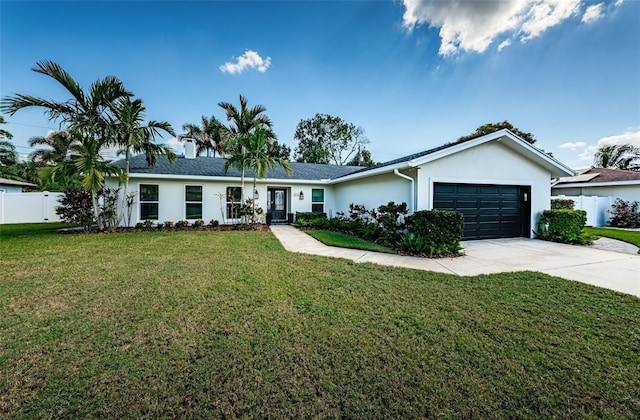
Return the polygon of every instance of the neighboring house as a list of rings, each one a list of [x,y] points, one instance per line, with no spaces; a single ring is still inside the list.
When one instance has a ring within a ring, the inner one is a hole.
[[[550,179],[574,174],[569,168],[507,130],[501,130],[466,142],[450,144],[367,168],[299,163],[292,163],[293,172],[289,177],[281,167],[268,172],[267,178],[259,180],[255,193],[258,205],[270,213],[273,221],[290,219],[295,212],[322,211],[333,217],[340,211],[348,215],[349,203],[363,204],[370,210],[390,201],[407,203],[410,211],[436,209],[457,210],[465,215],[464,239],[479,239],[509,237],[530,237],[536,221],[542,211],[550,207]],[[233,206],[240,203],[239,190],[242,175],[234,168],[225,175],[222,171],[225,159],[196,157],[192,147],[186,145],[185,155],[172,164],[162,157],[156,167],[148,167],[143,156],[136,156],[131,160],[129,190],[137,193],[132,221],[153,220],[158,222],[203,219],[229,220]],[[245,173],[245,197],[252,197],[252,172]],[[117,186],[116,179],[108,179],[108,186]],[[119,166],[124,167],[124,161],[118,161]]]
[[[571,177],[562,177],[552,184],[552,195],[562,195],[574,197],[581,196],[589,196],[610,197],[614,200],[618,198],[627,201],[640,201],[640,172],[616,169],[600,168],[595,167],[587,170],[578,175]]]
[[[19,193],[23,192],[23,188],[28,187],[37,187],[37,185],[29,183],[2,178],[0,178],[0,192],[13,193]]]

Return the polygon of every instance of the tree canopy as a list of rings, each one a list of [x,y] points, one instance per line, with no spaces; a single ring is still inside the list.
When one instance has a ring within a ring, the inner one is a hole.
[[[479,127],[472,133],[468,135],[458,138],[457,142],[462,142],[471,140],[482,136],[488,134],[498,131],[502,129],[507,129],[529,143],[533,145],[536,141],[535,137],[530,133],[522,131],[519,129],[513,126],[510,122],[505,120],[506,121],[494,123],[488,123],[483,125]]]
[[[619,144],[617,145],[609,145],[600,147],[594,157],[594,166],[598,167],[640,171],[640,147],[636,147],[630,144]]]
[[[342,118],[325,114],[316,114],[313,118],[302,120],[298,123],[294,137],[299,142],[295,150],[294,157],[298,162],[345,165],[359,152],[363,153],[364,145],[368,143],[362,128],[346,122]]]

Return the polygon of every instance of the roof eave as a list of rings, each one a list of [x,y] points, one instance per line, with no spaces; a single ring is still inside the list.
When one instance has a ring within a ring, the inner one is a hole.
[[[613,186],[621,186],[636,185],[640,185],[640,180],[630,180],[626,181],[611,181],[587,183],[576,183],[556,184],[552,185],[552,188],[577,188],[590,187]]]

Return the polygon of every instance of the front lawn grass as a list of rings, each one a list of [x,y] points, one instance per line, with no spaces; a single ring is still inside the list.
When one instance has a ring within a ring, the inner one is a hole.
[[[375,265],[286,252],[270,232],[228,232],[186,231],[85,235],[59,235],[53,234],[0,236],[0,418],[334,417],[639,418],[640,412],[640,298],[532,272],[465,277]]]
[[[372,251],[385,253],[396,254],[394,250],[372,242],[367,241],[363,239],[349,235],[343,233],[325,230],[305,230],[304,232],[308,234],[326,245],[331,246],[353,249]]]
[[[631,231],[627,230],[606,228],[585,227],[584,232],[589,235],[599,237],[606,237],[623,241],[640,247],[640,230]]]

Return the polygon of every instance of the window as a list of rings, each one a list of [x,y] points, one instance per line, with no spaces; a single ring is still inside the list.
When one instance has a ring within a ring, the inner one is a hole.
[[[158,185],[140,184],[140,220],[158,220],[159,204],[159,189]]]
[[[312,189],[312,212],[315,212],[324,213],[324,189]]]
[[[187,185],[185,188],[185,219],[202,219],[202,186],[191,186]]]
[[[241,187],[227,187],[226,193],[227,207],[227,218],[233,219],[235,218],[239,218],[240,207],[242,203],[241,196]]]

